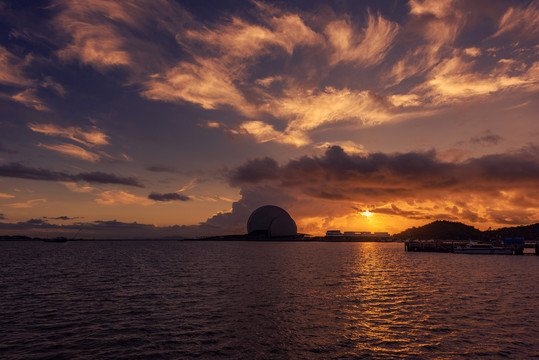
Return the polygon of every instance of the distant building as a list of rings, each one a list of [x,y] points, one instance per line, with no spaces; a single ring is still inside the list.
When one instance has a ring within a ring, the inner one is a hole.
[[[387,232],[374,232],[374,233],[362,231],[346,231],[343,233],[339,230],[327,230],[325,238],[328,241],[376,241],[387,240],[391,239],[391,235]]]
[[[267,205],[257,208],[250,216],[247,223],[247,231],[249,236],[257,236],[273,238],[280,237],[291,237],[297,235],[297,226],[295,222],[285,210],[279,207],[271,205]]]

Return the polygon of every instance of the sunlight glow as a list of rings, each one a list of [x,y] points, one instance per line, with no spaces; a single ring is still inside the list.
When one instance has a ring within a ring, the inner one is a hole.
[[[374,214],[369,211],[369,210],[365,210],[367,211],[361,213],[361,215],[366,216],[364,217],[369,217],[373,215]]]

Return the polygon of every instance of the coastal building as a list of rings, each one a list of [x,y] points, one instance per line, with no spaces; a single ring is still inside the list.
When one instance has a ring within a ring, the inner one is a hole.
[[[362,231],[346,231],[342,232],[339,230],[327,230],[326,234],[324,238],[327,241],[383,241],[391,239],[391,235],[387,232],[374,232],[374,233]]]
[[[285,210],[279,207],[271,205],[267,205],[257,208],[250,216],[247,223],[247,232],[249,236],[260,236],[270,238],[274,238],[293,237],[297,235],[297,226],[295,222]]]

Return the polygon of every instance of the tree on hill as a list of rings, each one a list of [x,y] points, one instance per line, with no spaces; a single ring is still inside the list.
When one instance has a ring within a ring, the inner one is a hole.
[[[474,227],[457,222],[453,222],[444,220],[438,220],[421,227],[413,227],[402,232],[394,235],[394,238],[405,239],[420,239],[425,240],[429,239],[446,240],[478,240],[482,238],[482,232]]]

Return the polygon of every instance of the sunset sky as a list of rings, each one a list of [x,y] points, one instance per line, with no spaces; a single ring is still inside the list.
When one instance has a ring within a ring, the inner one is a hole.
[[[285,208],[296,221],[300,232],[319,235],[330,229],[397,232],[437,220],[460,221],[481,229],[539,223],[539,1],[451,0],[324,1],[140,0],[108,0],[0,1],[0,235],[72,236],[82,227],[81,238],[188,236],[244,233],[248,215],[259,206],[271,204]]]

